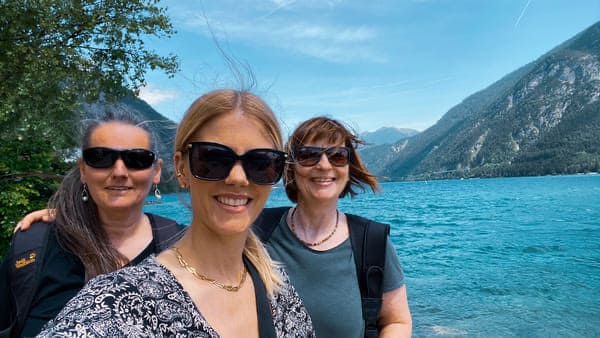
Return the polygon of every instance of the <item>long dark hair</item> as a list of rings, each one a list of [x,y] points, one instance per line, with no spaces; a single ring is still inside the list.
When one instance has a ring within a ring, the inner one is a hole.
[[[68,172],[57,190],[49,200],[48,207],[56,210],[55,228],[58,241],[63,248],[77,256],[82,262],[85,268],[85,278],[88,280],[98,275],[116,270],[128,262],[127,258],[120,253],[112,246],[107,234],[102,225],[99,217],[97,205],[90,196],[87,202],[82,201],[83,185],[81,179],[79,168],[75,167]],[[156,151],[155,140],[152,132],[148,125],[142,122],[140,118],[132,113],[126,112],[110,112],[97,119],[84,120],[82,150],[89,145],[92,133],[99,126],[109,122],[117,122],[136,126],[148,132],[151,150]]]

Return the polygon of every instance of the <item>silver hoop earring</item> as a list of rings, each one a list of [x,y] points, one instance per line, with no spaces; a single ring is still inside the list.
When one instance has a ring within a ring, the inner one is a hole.
[[[157,184],[154,184],[154,195],[157,200],[160,201],[162,197],[161,194],[160,190],[158,188]]]
[[[81,199],[84,203],[88,201],[89,200],[89,196],[87,184],[85,182],[83,185],[83,189],[81,195]]]

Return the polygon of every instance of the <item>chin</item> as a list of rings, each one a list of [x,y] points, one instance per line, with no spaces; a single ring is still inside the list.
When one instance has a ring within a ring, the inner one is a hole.
[[[143,206],[143,202],[139,203],[135,203],[130,201],[128,202],[123,201],[121,202],[113,202],[105,204],[107,209],[110,210],[131,210],[138,207],[142,207]]]
[[[339,198],[339,193],[335,192],[336,193],[329,193],[317,194],[315,197],[315,199],[324,201],[328,201]]]
[[[221,226],[215,231],[218,233],[225,236],[235,236],[246,235],[248,232],[250,226],[245,224],[241,225],[237,224],[225,224]]]
[[[238,215],[227,220],[221,222],[222,226],[226,231],[230,231],[232,234],[237,233],[242,233],[247,231],[250,227],[255,218],[250,218],[250,215]]]

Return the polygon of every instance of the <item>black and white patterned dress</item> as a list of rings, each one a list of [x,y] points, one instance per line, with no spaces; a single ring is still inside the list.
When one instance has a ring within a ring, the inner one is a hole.
[[[210,337],[220,337],[198,310],[189,296],[171,272],[159,263],[153,254],[138,265],[121,269],[92,279],[74,298],[70,300],[56,318],[49,322],[39,336],[44,337]],[[271,312],[277,337],[314,337],[312,322],[298,295],[290,283],[287,274],[282,270],[284,285],[281,291],[270,302]]]

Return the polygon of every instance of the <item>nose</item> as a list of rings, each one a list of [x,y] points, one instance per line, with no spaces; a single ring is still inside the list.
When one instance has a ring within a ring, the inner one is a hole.
[[[317,164],[318,167],[328,169],[332,167],[331,163],[330,163],[328,158],[326,154],[324,153],[322,153],[318,163]]]
[[[241,162],[239,160],[235,162],[235,163],[231,169],[228,176],[225,179],[225,183],[228,184],[236,185],[245,186],[249,184],[249,182],[244,169]]]
[[[112,174],[115,176],[127,176],[128,174],[128,169],[123,161],[121,157],[119,157],[115,162],[112,168]]]

